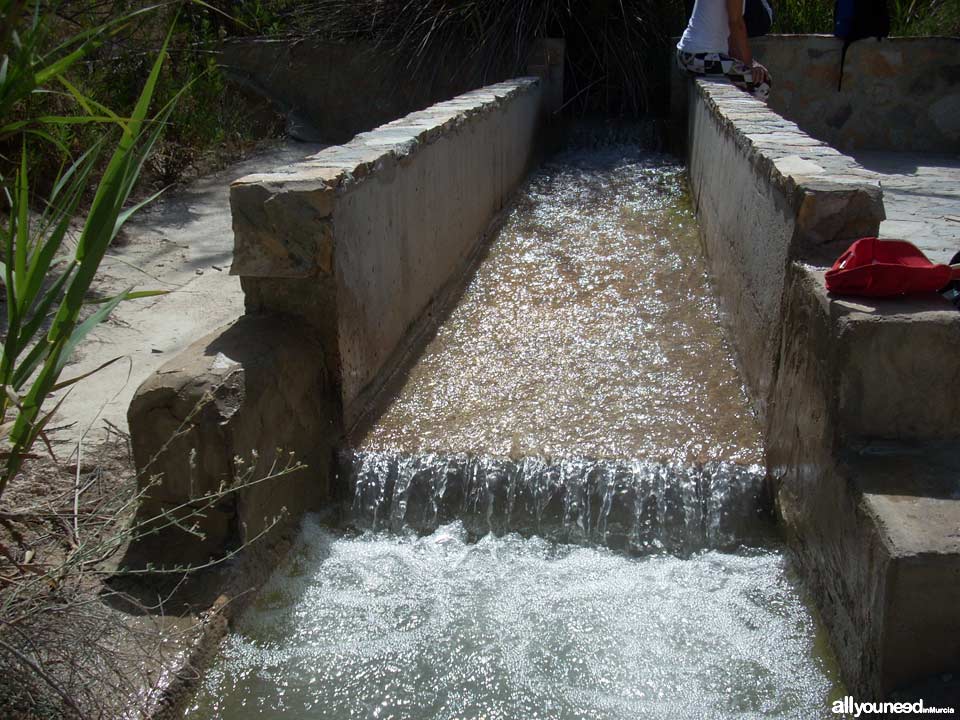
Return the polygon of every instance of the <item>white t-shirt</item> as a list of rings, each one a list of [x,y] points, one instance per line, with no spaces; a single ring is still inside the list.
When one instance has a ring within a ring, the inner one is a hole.
[[[677,46],[679,50],[689,53],[729,53],[729,24],[726,0],[696,0],[689,22]]]

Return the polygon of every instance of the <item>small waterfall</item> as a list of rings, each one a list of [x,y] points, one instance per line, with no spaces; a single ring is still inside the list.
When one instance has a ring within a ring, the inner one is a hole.
[[[340,457],[341,486],[349,493],[348,525],[359,529],[428,532],[454,520],[460,520],[473,535],[516,533],[538,535],[562,542],[599,544],[637,554],[665,551],[679,555],[706,548],[723,548],[762,540],[769,532],[768,516],[764,511],[765,472],[759,465],[743,466],[722,462],[686,465],[645,461],[598,460],[574,458],[552,461],[532,456],[518,460],[463,454],[407,454],[379,451],[346,451]]]

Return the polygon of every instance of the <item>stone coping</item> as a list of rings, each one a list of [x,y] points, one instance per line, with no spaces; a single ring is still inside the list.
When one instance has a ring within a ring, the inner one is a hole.
[[[729,130],[738,144],[757,167],[767,173],[771,181],[786,192],[792,193],[797,189],[825,189],[853,185],[879,189],[879,182],[875,174],[859,165],[855,160],[827,144],[808,135],[795,123],[782,117],[762,102],[734,86],[729,80],[713,78],[694,78],[697,90],[723,126]]]
[[[714,78],[693,78],[694,88],[723,133],[728,135],[760,176],[773,188],[781,192],[792,209],[795,227],[788,254],[789,258],[828,266],[853,239],[877,234],[877,229],[886,216],[881,185],[878,176],[833,147],[808,135],[795,123],[782,117],[762,102],[737,88],[729,80]]]
[[[295,164],[266,173],[248,175],[233,182],[232,187],[258,185],[262,187],[283,186],[284,190],[344,192],[376,173],[384,171],[416,154],[421,148],[434,142],[445,134],[467,125],[476,117],[490,112],[519,95],[529,92],[542,82],[539,77],[521,77],[502,82],[465,93],[447,101],[441,102],[356,136],[346,144],[329,147]],[[244,275],[243,266],[235,262],[231,274]],[[331,204],[326,214],[332,212]]]

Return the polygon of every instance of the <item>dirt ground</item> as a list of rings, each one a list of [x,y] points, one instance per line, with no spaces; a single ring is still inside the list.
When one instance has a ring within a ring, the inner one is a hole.
[[[286,140],[269,143],[244,160],[168,194],[130,220],[103,261],[95,290],[99,295],[111,295],[132,287],[138,290],[167,290],[169,294],[120,304],[106,323],[97,328],[79,349],[73,363],[64,370],[64,379],[85,373],[116,357],[119,361],[71,388],[52,426],[57,429],[51,435],[58,457],[74,459],[80,441],[81,458],[116,432],[126,432],[126,410],[137,387],[151,373],[193,341],[238,317],[243,312],[243,298],[238,278],[229,275],[233,245],[229,200],[229,182],[241,176],[288,164],[320,150],[323,146]]]
[[[166,668],[174,665],[198,627],[196,616],[184,612],[151,613],[146,606],[137,608],[103,584],[122,555],[125,543],[120,540],[130,515],[128,501],[135,491],[129,449],[123,440],[115,436],[98,448],[98,460],[84,462],[79,467],[41,458],[30,463],[5,494],[0,520],[0,676],[0,718],[119,717],[123,708],[138,705],[146,711],[162,683]],[[58,693],[66,694],[81,712],[73,712]]]

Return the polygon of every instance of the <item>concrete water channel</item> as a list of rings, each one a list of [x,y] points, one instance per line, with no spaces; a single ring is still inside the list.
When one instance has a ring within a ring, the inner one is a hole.
[[[293,452],[305,468],[240,490],[203,516],[201,539],[169,527],[130,548],[129,563],[203,562],[253,539],[299,528],[285,562],[268,542],[261,561],[237,565],[217,607],[272,570],[262,593],[241,613],[191,705],[191,717],[821,717],[845,688],[866,701],[899,695],[948,702],[960,665],[960,491],[957,455],[960,380],[951,357],[960,337],[960,314],[940,297],[865,303],[826,294],[822,271],[851,240],[913,217],[897,197],[928,196],[948,229],[955,195],[930,189],[953,172],[948,161],[923,175],[851,155],[878,149],[865,138],[855,96],[805,115],[811,82],[833,83],[839,47],[829,39],[810,38],[758,47],[776,74],[803,56],[808,66],[769,109],[721,81],[678,82],[677,113],[687,131],[687,167],[627,142],[542,156],[543,124],[556,104],[554,69],[476,90],[399,119],[284,168],[233,184],[234,264],[247,300],[239,322],[194,344],[140,387],[128,413],[136,461],[164,479],[146,490],[144,517],[275,467]],[[960,143],[960,128],[950,120],[951,87],[919,82],[910,69],[911,92],[938,95],[893,125],[876,122],[872,137],[902,140],[904,123],[938,143]],[[901,76],[884,73],[857,87],[878,97]],[[945,51],[938,39],[915,56],[933,64]],[[927,246],[943,255],[951,243],[948,230]],[[892,202],[886,211],[883,183],[898,178]],[[853,69],[874,62],[852,52]],[[897,45],[881,59],[896,66]]]
[[[760,431],[721,328],[681,167],[675,160],[631,146],[562,152],[546,161],[521,190],[464,293],[417,359],[396,382],[388,404],[343,453],[339,485],[349,493],[339,527],[310,519],[291,556],[228,639],[188,717],[405,718],[543,718],[726,717],[757,714],[801,718],[820,715],[839,686],[827,644],[761,504],[764,475]]]

